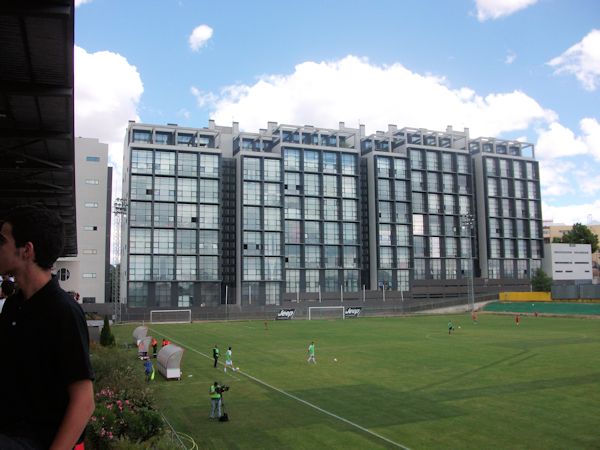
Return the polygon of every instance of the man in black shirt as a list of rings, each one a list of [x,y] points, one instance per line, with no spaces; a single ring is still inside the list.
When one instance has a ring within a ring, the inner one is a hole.
[[[94,409],[93,373],[89,359],[89,339],[83,310],[58,284],[50,269],[62,251],[64,240],[64,224],[55,212],[28,206],[12,209],[4,219],[0,229],[0,273],[13,273],[20,290],[6,301],[0,319],[0,354],[4,360],[0,374],[0,449],[72,449],[81,439],[82,433]]]

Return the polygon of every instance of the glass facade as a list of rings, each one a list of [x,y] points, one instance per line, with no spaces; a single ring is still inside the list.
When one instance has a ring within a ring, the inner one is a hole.
[[[327,294],[382,288],[407,291],[414,280],[462,279],[475,274],[492,278],[513,277],[528,278],[542,258],[542,219],[538,162],[522,156],[517,144],[505,145],[490,139],[477,148],[466,136],[460,146],[443,133],[402,130],[364,139],[355,129],[347,132],[284,126],[270,128],[249,139],[245,133],[239,139],[218,130],[151,130],[134,124],[130,133],[126,194],[130,205],[127,218],[128,286],[129,305],[153,307],[188,307],[223,303],[225,270],[233,274],[242,304],[275,305],[300,293]],[[476,216],[482,206],[485,222],[466,225],[465,219]],[[483,188],[478,206],[474,204],[474,185]],[[227,138],[232,140],[234,150],[227,150]],[[481,173],[473,173],[479,157]]]

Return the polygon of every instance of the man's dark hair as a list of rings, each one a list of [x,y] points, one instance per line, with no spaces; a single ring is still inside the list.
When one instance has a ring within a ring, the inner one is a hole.
[[[3,221],[11,224],[16,247],[23,247],[28,242],[32,242],[35,253],[35,261],[37,265],[44,269],[51,269],[54,263],[62,253],[65,239],[64,234],[64,224],[59,215],[55,212],[45,208],[30,206],[20,206],[10,210]]]

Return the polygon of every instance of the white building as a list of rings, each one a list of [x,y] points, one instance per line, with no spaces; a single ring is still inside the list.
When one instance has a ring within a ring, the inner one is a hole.
[[[110,248],[110,217],[112,170],[108,165],[108,144],[99,143],[98,139],[75,138],[75,179],[76,193],[77,257],[59,258],[55,266],[61,287],[68,291],[73,291],[80,294],[79,301],[85,303],[103,303],[109,300],[108,275]]]
[[[592,263],[591,244],[585,244],[551,243],[544,245],[544,249],[543,270],[555,281],[571,281],[592,282]]]

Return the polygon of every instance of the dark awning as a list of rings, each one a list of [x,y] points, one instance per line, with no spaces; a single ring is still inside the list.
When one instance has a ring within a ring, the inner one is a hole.
[[[74,176],[74,86],[73,54],[74,44],[74,5],[72,0],[53,1],[1,0],[0,5],[0,220],[8,209],[18,204],[41,204],[58,211],[67,225],[67,238],[64,256],[74,256],[77,252]]]

